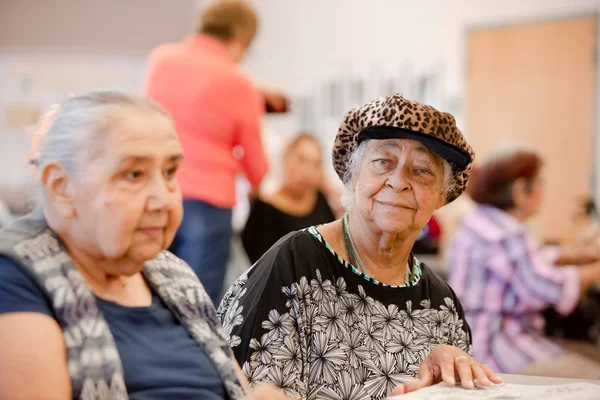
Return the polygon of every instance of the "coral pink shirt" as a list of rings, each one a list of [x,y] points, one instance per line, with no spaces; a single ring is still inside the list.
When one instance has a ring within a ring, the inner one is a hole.
[[[173,119],[184,150],[184,161],[178,173],[178,178],[184,198],[201,200],[218,207],[231,208],[236,204],[235,181],[237,173],[243,171],[252,186],[258,186],[266,173],[268,168],[260,133],[261,120],[264,113],[264,102],[254,85],[229,56],[224,45],[215,39],[195,33],[180,43],[164,44],[153,50],[148,59],[148,68],[145,86],[145,95],[166,109]],[[242,155],[233,155],[236,147],[241,148]]]

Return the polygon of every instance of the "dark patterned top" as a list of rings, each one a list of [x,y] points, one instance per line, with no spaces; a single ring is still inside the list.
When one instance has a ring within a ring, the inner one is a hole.
[[[420,364],[437,344],[455,345],[468,352],[471,348],[471,335],[460,304],[451,288],[429,268],[413,258],[412,276],[417,279],[402,287],[384,286],[359,275],[358,270],[340,258],[314,229],[289,234],[272,247],[257,264],[235,282],[223,299],[219,312],[236,357],[252,385],[262,382],[272,383],[295,397],[310,399],[381,399],[391,392],[396,385],[417,376]]]

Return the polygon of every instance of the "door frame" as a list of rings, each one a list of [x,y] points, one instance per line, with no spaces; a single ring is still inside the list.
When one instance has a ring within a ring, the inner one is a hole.
[[[464,79],[464,97],[462,117],[465,122],[468,121],[468,82],[468,45],[469,35],[474,31],[478,30],[511,27],[522,25],[556,21],[586,17],[594,17],[596,24],[596,39],[595,48],[591,56],[595,64],[595,80],[596,78],[594,93],[592,136],[593,155],[592,160],[592,173],[590,179],[590,192],[597,206],[600,208],[600,99],[600,11],[595,11],[591,10],[586,12],[578,12],[568,13],[561,15],[550,15],[546,17],[532,18],[520,17],[505,19],[498,22],[469,24],[464,31],[462,41],[463,45],[462,66],[462,71]]]

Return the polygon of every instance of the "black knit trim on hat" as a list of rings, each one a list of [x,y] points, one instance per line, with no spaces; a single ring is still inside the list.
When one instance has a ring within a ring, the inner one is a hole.
[[[359,133],[357,139],[357,143],[359,144],[366,139],[374,139],[378,140],[385,139],[409,139],[418,141],[461,170],[465,169],[472,161],[470,154],[462,149],[434,136],[420,132],[398,127],[388,126],[371,126],[362,129]]]

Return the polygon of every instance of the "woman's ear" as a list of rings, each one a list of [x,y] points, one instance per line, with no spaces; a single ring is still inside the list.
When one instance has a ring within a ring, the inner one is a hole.
[[[41,180],[47,200],[52,206],[55,211],[65,218],[70,218],[74,216],[75,212],[72,185],[72,181],[68,173],[64,167],[57,163],[49,163],[42,168],[41,175]]]
[[[528,199],[529,195],[526,186],[527,186],[527,182],[525,178],[519,178],[513,183],[512,190],[512,194],[513,202],[516,207],[520,207]]]

